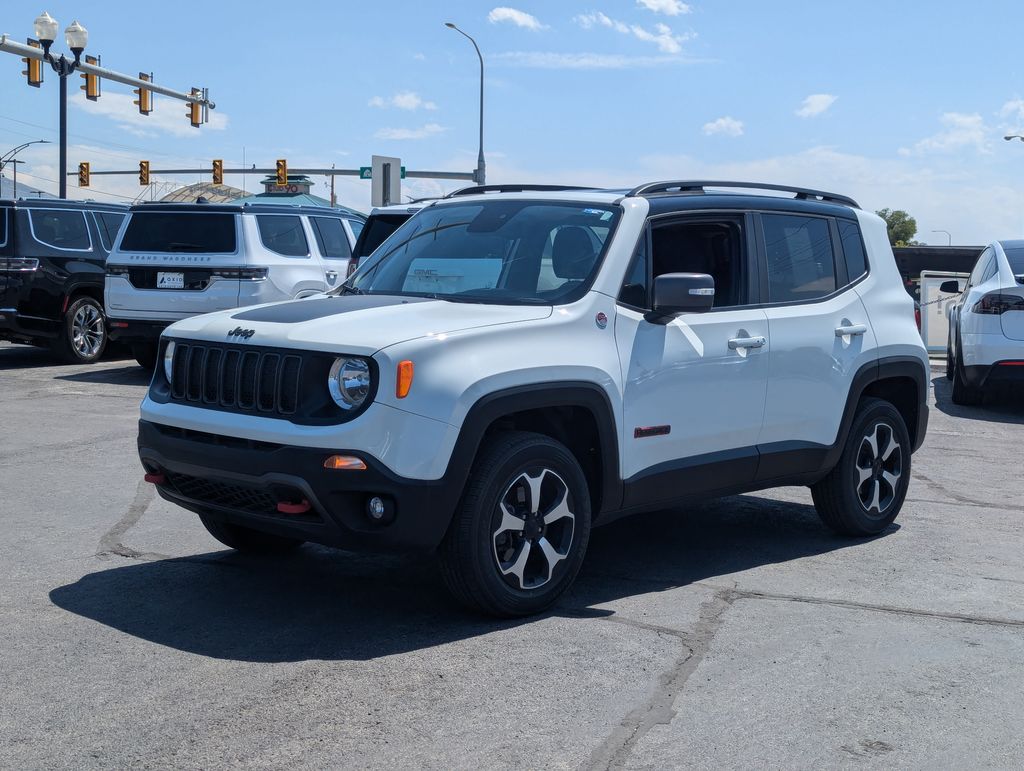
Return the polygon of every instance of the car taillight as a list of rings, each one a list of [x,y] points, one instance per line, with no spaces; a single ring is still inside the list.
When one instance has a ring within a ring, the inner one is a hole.
[[[915,320],[917,328],[920,333],[922,326],[921,311],[919,306],[915,306],[914,315],[915,313]]]
[[[258,281],[266,279],[268,274],[268,268],[216,268],[210,271],[213,277],[228,279],[239,280]]]
[[[985,295],[972,307],[972,311],[977,314],[1000,315],[1009,311],[1024,311],[1024,297],[1016,295],[1003,294],[998,292],[994,292]]]
[[[349,261],[346,273],[346,278],[350,277],[354,273],[358,267],[358,260],[353,257]]]
[[[114,266],[108,265],[106,268],[107,275],[128,277],[129,273],[129,269],[128,266]]]
[[[39,260],[34,258],[25,258],[11,257],[0,263],[0,271],[9,272],[31,272],[39,269]]]

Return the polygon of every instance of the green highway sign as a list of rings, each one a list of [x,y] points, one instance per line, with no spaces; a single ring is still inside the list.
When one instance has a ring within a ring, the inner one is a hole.
[[[364,166],[359,168],[359,179],[369,180],[372,179],[372,167],[368,166]],[[402,166],[400,169],[400,177],[405,180],[406,177],[406,167]]]

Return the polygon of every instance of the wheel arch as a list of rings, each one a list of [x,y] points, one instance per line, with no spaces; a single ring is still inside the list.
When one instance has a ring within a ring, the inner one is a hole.
[[[622,485],[619,472],[618,436],[611,402],[606,392],[596,384],[583,381],[567,381],[523,385],[500,390],[480,398],[469,410],[463,423],[445,474],[448,485],[461,497],[480,447],[488,437],[501,430],[525,430],[548,436],[566,445],[578,460],[587,479],[595,521],[602,511],[616,510],[622,503]]]

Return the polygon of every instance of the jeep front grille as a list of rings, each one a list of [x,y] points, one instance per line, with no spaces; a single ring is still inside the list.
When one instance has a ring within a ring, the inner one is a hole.
[[[298,406],[302,360],[301,356],[207,344],[180,342],[175,345],[172,367],[171,396],[175,401],[262,413],[267,415],[287,416],[295,414]]]

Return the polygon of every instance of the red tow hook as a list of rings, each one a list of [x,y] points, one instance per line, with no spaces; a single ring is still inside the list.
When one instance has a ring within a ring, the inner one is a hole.
[[[282,514],[297,515],[308,513],[311,509],[311,505],[308,500],[304,499],[299,503],[294,503],[282,501],[277,503],[277,511]]]
[[[162,473],[146,473],[144,476],[144,481],[156,485],[160,485],[166,483],[166,476]]]

